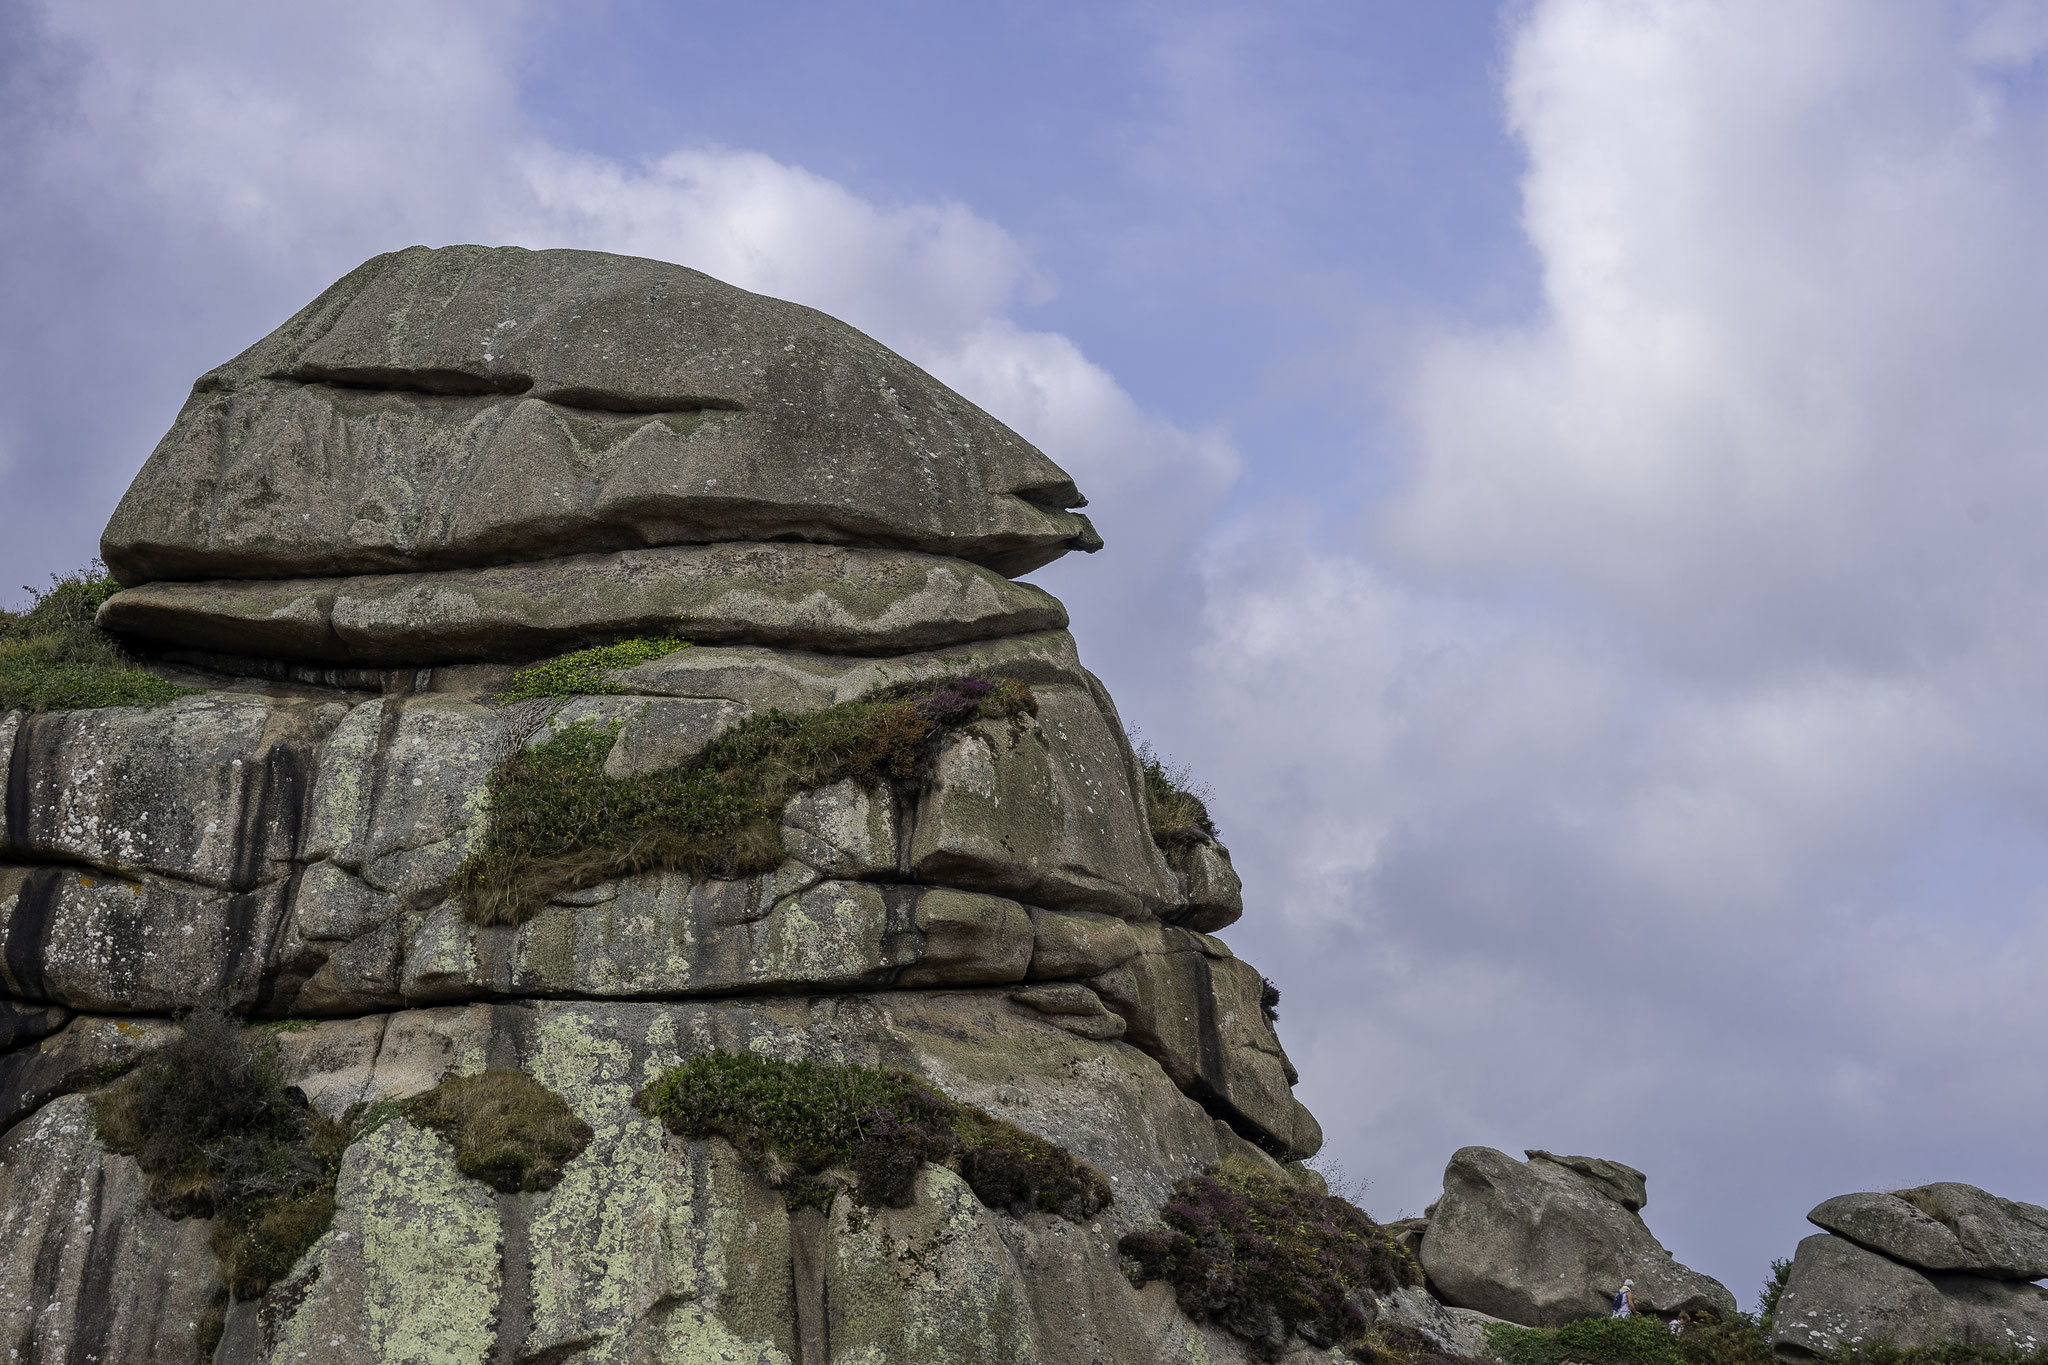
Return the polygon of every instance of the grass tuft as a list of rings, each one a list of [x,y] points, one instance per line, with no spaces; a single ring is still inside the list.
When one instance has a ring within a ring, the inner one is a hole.
[[[613,780],[602,771],[614,732],[588,722],[567,727],[546,742],[514,753],[490,777],[488,832],[456,875],[466,915],[479,925],[523,923],[555,895],[650,870],[681,870],[695,877],[736,878],[770,870],[783,861],[778,824],[787,801],[797,793],[845,780],[909,785],[924,779],[949,733],[976,720],[1036,713],[1029,687],[1016,681],[957,677],[888,687],[861,699],[799,716],[777,710],[750,718],[718,737],[698,759],[679,768]]]
[[[950,1098],[905,1073],[806,1059],[788,1062],[746,1054],[712,1052],[665,1073],[641,1092],[635,1105],[679,1136],[696,1139],[722,1137],[781,1188],[790,1207],[829,1207],[839,1188],[827,1175],[849,1172],[856,1200],[870,1206],[907,1207],[913,1200],[917,1173],[927,1162],[953,1165],[984,1205],[1020,1216],[1036,1208],[1078,1223],[1092,1218],[1113,1201],[1106,1177],[1056,1145]]]
[[[517,671],[493,700],[502,705],[547,698],[624,694],[627,690],[609,675],[613,672],[661,658],[690,646],[690,642],[673,636],[627,638],[608,645],[572,652]]]
[[[349,1130],[312,1109],[299,1091],[285,1084],[270,1042],[256,1042],[218,1005],[192,1011],[181,1038],[151,1053],[122,1078],[93,1097],[96,1134],[108,1148],[134,1156],[148,1179],[151,1204],[170,1217],[204,1216],[215,1220],[212,1240],[228,1289],[236,1299],[255,1298],[286,1273],[327,1228],[334,1210],[333,1190]]]
[[[1277,1359],[1293,1334],[1323,1348],[1337,1347],[1362,1362],[1426,1350],[1393,1328],[1378,1323],[1374,1294],[1421,1281],[1413,1258],[1361,1210],[1346,1201],[1285,1184],[1244,1163],[1226,1163],[1205,1174],[1180,1181],[1160,1215],[1161,1226],[1126,1234],[1118,1243],[1136,1285],[1157,1279],[1171,1284],[1181,1307],[1190,1317],[1213,1320],[1248,1342],[1262,1359]]]
[[[442,1134],[454,1147],[461,1172],[506,1193],[550,1190],[560,1183],[565,1164],[582,1153],[593,1137],[592,1129],[572,1112],[562,1097],[518,1070],[493,1070],[471,1077],[454,1077],[402,1106],[409,1121]]]
[[[1149,743],[1140,741],[1135,749],[1142,771],[1147,812],[1155,843],[1170,855],[1219,838],[1205,801],[1206,788],[1195,782],[1186,766],[1169,764]]]
[[[158,706],[197,690],[176,685],[134,666],[114,638],[94,625],[95,613],[120,587],[97,561],[67,577],[52,576],[50,588],[33,593],[30,609],[21,613],[0,611],[0,712],[18,708],[30,711],[89,709],[112,706]]]

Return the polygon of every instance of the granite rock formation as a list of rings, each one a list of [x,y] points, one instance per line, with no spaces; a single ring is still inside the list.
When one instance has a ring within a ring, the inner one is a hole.
[[[1888,1341],[1902,1349],[1951,1341],[2028,1352],[2048,1343],[2048,1290],[2030,1282],[2048,1276],[2048,1209],[1998,1197],[1963,1183],[1939,1183],[1907,1190],[1848,1194],[1826,1200],[1807,1215],[1823,1232],[1800,1242],[1774,1318],[1772,1348],[1781,1359],[1799,1361],[1830,1354],[1841,1346]]]
[[[1523,1163],[1491,1148],[1469,1147],[1456,1152],[1446,1168],[1444,1190],[1421,1233],[1419,1255],[1432,1287],[1445,1303],[1530,1327],[1556,1328],[1581,1318],[1603,1316],[1624,1279],[1633,1280],[1637,1311],[1667,1317],[1704,1311],[1729,1320],[1738,1305],[1721,1284],[1676,1262],[1649,1231],[1638,1213],[1647,1201],[1643,1174],[1613,1161],[1530,1151]]]
[[[1298,1100],[1259,973],[1215,937],[1243,908],[1226,850],[1202,833],[1163,849],[1149,822],[1144,776],[1106,689],[1081,664],[1058,602],[1008,577],[1098,543],[1070,478],[1018,437],[892,353],[835,320],[659,263],[585,253],[451,247],[377,257],[242,355],[204,376],[108,525],[103,557],[124,586],[98,618],[151,668],[200,691],[162,706],[0,716],[0,1346],[19,1359],[185,1363],[218,1333],[215,1362],[746,1362],[1247,1360],[1243,1343],[1182,1314],[1165,1284],[1131,1287],[1116,1240],[1154,1218],[1175,1181],[1233,1157],[1292,1181],[1322,1135]],[[502,1194],[462,1174],[444,1140],[405,1122],[366,1128],[341,1157],[331,1226],[263,1293],[227,1301],[203,1216],[171,1217],[150,1201],[135,1161],[96,1137],[92,1091],[179,1035],[181,1013],[213,1001],[246,1018],[316,1116],[335,1121],[488,1069],[521,1071],[561,1096],[593,1136],[551,1191]],[[574,884],[518,923],[476,923],[459,878],[492,829],[492,772],[575,725],[606,728],[608,779],[677,769],[750,717],[812,715],[894,685],[965,676],[1028,685],[1033,711],[961,726],[913,790],[845,779],[789,800],[767,869],[725,879],[657,869]],[[986,1207],[948,1167],[925,1166],[909,1208],[793,1207],[729,1144],[671,1135],[634,1104],[656,1075],[711,1050],[897,1068],[1087,1161],[1110,1180],[1115,1203],[1087,1222]],[[643,631],[676,632],[695,644],[608,674],[600,695],[505,706],[497,699],[518,665]],[[1385,1307],[1390,1320],[1471,1332],[1426,1302]]]

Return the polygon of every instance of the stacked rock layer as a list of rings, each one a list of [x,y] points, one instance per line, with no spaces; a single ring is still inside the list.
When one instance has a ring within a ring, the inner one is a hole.
[[[1904,1349],[1953,1342],[2027,1354],[2048,1344],[2048,1290],[2033,1282],[2048,1277],[2048,1209],[1998,1197],[1965,1183],[1943,1182],[1907,1190],[1848,1194],[1826,1200],[1807,1215],[1824,1232],[1799,1243],[1774,1318],[1773,1351],[1784,1360],[1801,1361],[1830,1355],[1843,1347],[1884,1340]]]
[[[1182,1316],[1164,1284],[1135,1290],[1118,1270],[1117,1236],[1153,1219],[1174,1182],[1234,1154],[1280,1173],[1321,1143],[1275,1034],[1261,976],[1212,935],[1241,911],[1227,852],[1199,836],[1165,856],[1149,828],[1143,774],[1106,690],[1080,663],[1059,602],[1008,577],[1098,542],[1071,480],[1043,455],[911,365],[837,321],[664,264],[584,253],[458,247],[377,257],[237,359],[205,376],[109,524],[102,555],[124,586],[99,617],[162,673],[202,690],[160,708],[0,715],[0,1111],[0,1346],[17,1358],[188,1363],[220,1284],[204,1221],[152,1209],[135,1162],[98,1141],[86,1091],[177,1033],[180,1012],[209,1001],[266,1021],[287,1076],[324,1115],[421,1093],[449,1076],[516,1068],[563,1096],[594,1137],[551,1192],[502,1195],[460,1174],[445,1142],[406,1123],[384,1124],[346,1149],[332,1228],[264,1295],[229,1305],[216,1361],[1068,1361],[1244,1360],[1236,1340]],[[811,713],[894,683],[963,675],[1028,683],[1037,713],[959,730],[913,795],[847,781],[798,795],[782,815],[780,866],[731,881],[658,871],[576,888],[516,926],[472,923],[455,877],[489,829],[488,778],[507,757],[581,720],[615,728],[605,771],[615,778],[685,764],[747,716]],[[1069,1151],[1108,1175],[1116,1202],[1090,1223],[990,1211],[945,1167],[926,1166],[912,1207],[801,1218],[726,1144],[672,1138],[632,1102],[655,1075],[711,1050],[899,1068]],[[619,691],[543,709],[492,701],[517,664],[643,631],[675,631],[695,645],[612,675]]]

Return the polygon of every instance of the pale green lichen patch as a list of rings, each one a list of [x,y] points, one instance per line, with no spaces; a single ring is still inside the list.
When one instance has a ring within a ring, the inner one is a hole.
[[[461,1174],[446,1142],[407,1124],[387,1124],[360,1145],[361,1159],[350,1163],[353,1179],[341,1197],[358,1213],[364,1315],[382,1360],[395,1365],[466,1365],[490,1358],[500,1293],[500,1229],[494,1197]]]
[[[1039,1358],[1030,1309],[1021,1292],[1025,1279],[989,1213],[962,1179],[944,1167],[929,1167],[922,1176],[920,1196],[909,1208],[882,1210],[866,1217],[842,1202],[828,1226],[828,1305],[834,1359],[874,1363],[921,1360],[1004,1362]]]
[[[539,1078],[562,1093],[593,1130],[590,1148],[568,1167],[531,1228],[533,1319],[526,1350],[539,1353],[573,1341],[591,1342],[581,1360],[624,1363],[651,1340],[663,1342],[663,1360],[737,1361],[784,1365],[794,1356],[787,1217],[780,1198],[755,1180],[728,1148],[673,1144],[629,1103],[642,1072],[618,1034],[619,1015],[581,1008],[560,1010],[542,1019],[528,1063]],[[658,1057],[674,1057],[674,1019],[663,1015],[647,1038]]]

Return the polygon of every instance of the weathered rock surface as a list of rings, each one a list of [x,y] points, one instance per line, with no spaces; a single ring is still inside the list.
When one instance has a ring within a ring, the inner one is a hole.
[[[1647,1205],[1646,1178],[1644,1173],[1621,1163],[1593,1157],[1554,1154],[1538,1149],[1525,1149],[1525,1157],[1532,1161],[1543,1161],[1563,1167],[1578,1174],[1631,1212],[1638,1212]]]
[[[1818,1234],[1801,1240],[1774,1316],[1772,1346],[1779,1358],[1798,1361],[1828,1355],[1842,1345],[1857,1346],[1887,1341],[1903,1349],[1952,1341],[2027,1352],[2048,1343],[2048,1290],[2020,1281],[2004,1281],[1963,1273],[1923,1272],[1857,1245],[1846,1237]]]
[[[98,615],[102,627],[131,639],[224,653],[369,665],[428,665],[475,659],[526,659],[636,634],[681,634],[705,643],[743,642],[843,653],[893,653],[1066,627],[1066,612],[1047,592],[962,561],[897,551],[797,544],[722,544],[623,551],[445,572],[360,577],[151,583],[115,594]]]
[[[1269,983],[1209,933],[1243,913],[1243,889],[1220,844],[1151,830],[1142,770],[1107,691],[1081,664],[1058,602],[1006,577],[1096,543],[1067,476],[1004,428],[848,327],[670,266],[607,256],[456,248],[379,257],[199,386],[108,528],[106,555],[127,584],[100,619],[198,694],[161,707],[0,717],[0,1347],[19,1360],[190,1361],[221,1284],[207,1222],[152,1213],[136,1163],[93,1139],[86,1095],[176,1036],[181,1011],[215,1001],[248,1018],[312,1107],[353,1123],[326,1232],[258,1299],[228,1305],[214,1365],[969,1362],[1248,1365],[1248,1347],[1125,1277],[1117,1238],[1154,1221],[1176,1182],[1231,1157],[1289,1181],[1322,1139],[1275,1031]],[[596,792],[626,800],[754,717],[811,713],[895,685],[967,675],[1029,683],[1036,710],[966,725],[887,783],[843,780],[794,795],[774,831],[747,823],[749,876],[716,880],[602,859],[519,924],[474,924],[458,890],[471,855],[493,848],[492,774],[575,725],[612,731]],[[674,1139],[632,1101],[662,1071],[710,1050],[897,1067],[1060,1146],[1106,1174],[1116,1200],[1088,1224],[987,1208],[950,1168],[924,1168],[909,1208],[797,1207],[727,1144]],[[502,1195],[463,1175],[449,1142],[379,1103],[508,1067],[557,1092],[594,1135],[551,1191]],[[696,642],[572,698],[498,704],[516,667],[561,650],[654,631]],[[1475,1317],[1410,1294],[1379,1307],[1450,1352],[1472,1345]],[[1336,1358],[1295,1341],[1290,1365]]]
[[[1471,1146],[1455,1153],[1446,1170],[1444,1194],[1435,1206],[1420,1247],[1423,1269],[1446,1302],[1527,1326],[1556,1327],[1583,1317],[1603,1315],[1624,1279],[1632,1279],[1638,1311],[1666,1315],[1704,1310],[1732,1319],[1737,1302],[1721,1284],[1674,1261],[1634,1212],[1614,1195],[1611,1178],[1594,1179],[1552,1159],[1521,1163],[1493,1149]]]
[[[218,1362],[495,1361],[895,1360],[1092,1362],[1246,1361],[1237,1342],[1181,1318],[1162,1285],[1134,1291],[1117,1268],[1116,1237],[1147,1220],[1174,1180],[1249,1147],[1172,1088],[1154,1065],[1132,1049],[1077,1038],[990,993],[897,993],[690,1003],[553,1001],[419,1010],[314,1025],[275,1036],[287,1073],[323,1111],[425,1091],[447,1074],[516,1065],[563,1095],[596,1136],[550,1193],[502,1197],[460,1176],[443,1141],[397,1118],[356,1140],[342,1166],[334,1228],[261,1300],[232,1306]],[[1118,1202],[1085,1228],[1035,1213],[1021,1220],[983,1208],[948,1170],[927,1168],[913,1207],[858,1216],[843,1196],[827,1216],[786,1213],[781,1198],[721,1142],[680,1142],[632,1108],[632,1094],[653,1075],[711,1047],[905,1067],[967,1101],[1071,1148],[1113,1179]],[[204,1221],[167,1222],[147,1210],[135,1164],[97,1146],[82,1097],[59,1101],[9,1135],[0,1151],[0,1228],[31,1230],[4,1244],[21,1269],[7,1283],[34,1287],[0,1324],[0,1344],[29,1358],[75,1339],[123,1344],[101,1359],[190,1360],[194,1323],[215,1289]],[[64,1262],[31,1272],[39,1247],[64,1246]],[[82,1199],[47,1197],[53,1188],[96,1191]],[[804,1354],[807,1331],[827,1353]]]
[[[1975,1187],[1956,1183],[1942,1183],[1891,1193],[1855,1193],[1826,1200],[1807,1215],[1809,1221],[1890,1258],[1924,1270],[1967,1272],[1999,1279],[2030,1280],[2048,1277],[2048,1211],[2034,1205],[2002,1199]]]
[[[1070,477],[1009,430],[867,336],[812,310],[745,292],[676,265],[600,253],[468,247],[406,249],[369,260],[265,339],[204,377],[118,507],[102,541],[102,557],[124,585],[162,579],[284,578],[453,568],[670,544],[783,539],[922,550],[1021,574],[1071,549],[1099,547]]]
[[[112,1157],[94,1140],[87,1102],[76,1095],[50,1104],[0,1138],[0,1343],[12,1361],[132,1362],[136,1365],[191,1365],[197,1325],[214,1294],[216,1275],[208,1243],[209,1225],[201,1220],[172,1221],[148,1208],[142,1174],[131,1159]]]

